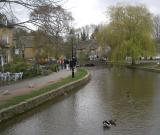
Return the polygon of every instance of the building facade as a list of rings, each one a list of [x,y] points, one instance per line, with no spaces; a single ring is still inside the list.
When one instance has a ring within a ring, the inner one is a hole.
[[[13,61],[13,56],[12,58],[13,52],[13,27],[10,25],[9,24],[5,15],[0,14],[0,65],[8,64],[9,63]]]
[[[100,47],[96,41],[94,40],[88,40],[86,41],[80,41],[76,47],[77,55],[78,58],[82,57],[86,57],[88,59],[93,60],[98,58],[99,56],[99,47]]]

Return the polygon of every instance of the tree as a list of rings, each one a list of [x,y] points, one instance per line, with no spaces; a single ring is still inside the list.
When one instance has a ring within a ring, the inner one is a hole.
[[[107,36],[108,36],[107,33],[108,35],[107,31],[108,33],[107,25],[100,25],[96,27],[94,32],[93,32],[91,36],[92,38],[93,39],[97,41],[100,46],[99,51],[99,55],[102,57],[108,57],[108,56],[110,49],[108,45]]]
[[[37,31],[36,31],[32,33],[33,37],[33,47],[35,51],[35,58],[37,63],[42,62],[49,58],[53,56],[54,48],[53,48],[51,40],[49,39],[49,35],[46,35],[48,34],[40,30],[39,30]]]
[[[158,41],[160,41],[160,16],[158,15],[154,17],[154,38]]]
[[[108,11],[108,12],[110,16],[110,23],[101,32],[102,35],[105,35],[107,42],[110,46],[111,48],[111,59],[118,61],[124,61],[127,57],[131,57],[132,59],[132,64],[134,64],[136,59],[141,56],[146,56],[153,55],[155,50],[154,42],[152,38],[153,30],[153,22],[152,15],[151,15],[146,7],[142,5],[128,5],[118,4],[120,5],[110,7]],[[103,43],[106,42],[102,40]]]
[[[56,50],[55,51],[55,57],[58,58],[58,54],[60,46],[60,44],[62,41],[62,36],[63,36],[68,32],[69,32],[70,25],[69,25],[71,20],[72,21],[73,19],[70,12],[68,12],[60,6],[46,5],[36,8],[31,14],[31,18],[34,20],[36,20],[34,24],[38,26],[41,30],[45,31],[49,36],[51,40],[52,42],[53,40],[53,45],[54,45]]]
[[[16,25],[24,27],[25,27],[27,26],[23,24],[30,24],[35,23],[36,20],[32,18],[29,18],[25,20],[19,19],[19,16],[17,14],[15,9],[17,8],[20,9],[25,9],[23,10],[27,13],[25,14],[30,14],[32,12],[37,8],[45,5],[51,5],[49,6],[59,7],[61,4],[62,0],[0,0],[0,12],[1,14],[5,14],[6,15],[8,20],[10,20],[9,22],[13,23],[12,24],[12,25]],[[17,13],[20,14],[22,13]]]
[[[15,50],[14,54],[15,52],[14,57],[15,62],[17,59],[23,59],[24,57],[24,51],[23,53],[24,49],[24,44],[25,40],[24,42],[24,37],[28,35],[29,34],[25,29],[19,28],[15,28],[13,34],[14,40],[13,44],[14,42],[14,52]]]
[[[88,40],[89,39],[89,35],[87,31],[86,32],[84,28],[83,31],[81,33],[81,40],[84,41]]]

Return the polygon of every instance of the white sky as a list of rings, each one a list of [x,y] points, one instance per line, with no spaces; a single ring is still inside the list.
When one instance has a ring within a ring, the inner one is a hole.
[[[74,23],[75,27],[80,27],[89,24],[96,24],[103,23],[107,21],[107,17],[105,12],[109,6],[114,5],[121,2],[125,2],[135,4],[140,4],[138,3],[145,4],[150,11],[152,13],[156,14],[160,14],[160,0],[68,0],[64,5],[65,8],[72,12],[73,17],[75,18],[75,22]]]
[[[138,3],[145,4],[150,11],[152,13],[156,14],[160,14],[160,0],[64,0],[63,7],[72,12],[72,14],[75,20],[73,24],[76,28],[91,24],[98,24],[107,22],[107,16],[105,12],[106,12],[107,8],[108,7],[112,5],[116,5],[116,4],[121,2],[125,3],[140,4]],[[15,6],[16,13],[20,20],[24,21],[28,20],[28,17],[27,10],[24,9],[18,6]]]

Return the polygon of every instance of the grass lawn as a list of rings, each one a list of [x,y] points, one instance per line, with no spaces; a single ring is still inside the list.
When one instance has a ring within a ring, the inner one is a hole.
[[[80,79],[84,77],[86,74],[87,76],[87,71],[84,69],[80,69],[82,68],[78,69],[76,73],[75,74],[75,78],[73,78],[70,76],[63,79],[57,82],[44,87],[39,89],[34,90],[31,92],[23,95],[12,97],[11,99],[7,100],[2,104],[0,105],[0,109],[6,108],[10,106],[15,105],[28,99],[32,98],[36,96],[38,96],[42,94],[50,91],[57,88],[69,83]]]

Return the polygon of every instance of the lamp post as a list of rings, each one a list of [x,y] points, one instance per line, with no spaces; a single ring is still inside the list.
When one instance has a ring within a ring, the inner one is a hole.
[[[73,36],[74,32],[72,28],[70,32],[71,40],[72,54],[71,64],[72,74],[72,78],[74,78],[75,77],[74,72],[74,54],[73,41]]]
[[[72,41],[72,65],[71,63],[72,67],[72,78],[74,78],[74,55],[73,42],[73,38]]]

